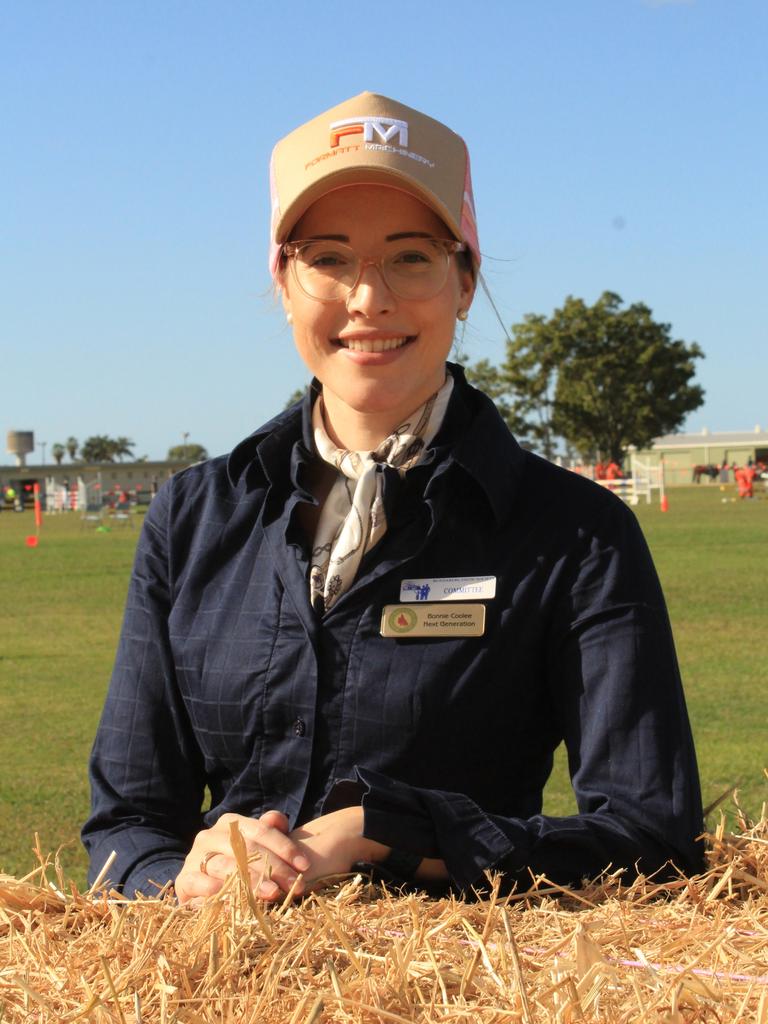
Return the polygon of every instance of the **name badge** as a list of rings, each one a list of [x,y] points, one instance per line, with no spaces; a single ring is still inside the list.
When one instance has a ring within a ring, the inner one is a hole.
[[[474,576],[470,577],[429,578],[402,580],[399,598],[401,602],[480,600],[494,598],[496,593],[496,576]]]
[[[380,636],[389,638],[412,637],[468,637],[483,636],[485,629],[485,606],[481,604],[455,604],[448,608],[438,603],[427,603],[414,607],[409,604],[384,606],[382,613],[380,631]]]

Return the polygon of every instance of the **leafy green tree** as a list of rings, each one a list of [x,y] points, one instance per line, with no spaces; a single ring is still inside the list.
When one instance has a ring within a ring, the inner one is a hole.
[[[65,447],[71,461],[75,462],[79,446],[78,440],[74,437],[70,436],[65,443]]]
[[[639,302],[622,309],[622,300],[616,293],[606,292],[591,306],[571,296],[549,318],[531,313],[513,327],[505,361],[495,373],[487,362],[471,369],[490,378],[491,396],[497,401],[511,428],[545,455],[552,458],[559,437],[586,458],[610,458],[620,463],[628,445],[647,446],[655,436],[676,430],[688,414],[703,403],[703,388],[691,382],[695,374],[695,360],[704,357],[698,345],[672,339],[670,325],[654,321],[649,307]]]
[[[80,459],[87,462],[114,462],[118,460],[122,462],[124,456],[133,456],[132,450],[136,443],[125,437],[112,438],[107,435],[93,435],[85,440],[80,448]]]
[[[289,397],[285,404],[284,408],[288,408],[295,404],[303,399],[307,389],[304,387],[295,390]]]
[[[172,447],[168,450],[167,457],[169,461],[187,461],[191,463],[202,461],[208,458],[208,452],[202,445],[196,444],[185,444]]]
[[[507,367],[506,363],[499,369],[485,359],[473,365],[464,365],[466,376],[469,382],[492,398],[501,415],[520,443],[527,447],[542,449],[548,458],[554,454],[554,446],[546,441],[552,432],[548,427],[548,418],[551,413],[551,400],[545,391],[532,380],[524,379],[519,368]]]
[[[114,462],[114,449],[112,440],[107,435],[94,435],[85,439],[80,448],[80,459],[86,462]]]
[[[133,453],[132,449],[135,447],[135,443],[128,438],[121,436],[111,441],[113,457],[122,462],[124,456],[133,457]]]
[[[61,465],[63,458],[66,453],[66,447],[60,443],[54,443],[51,448],[51,453],[57,465]]]

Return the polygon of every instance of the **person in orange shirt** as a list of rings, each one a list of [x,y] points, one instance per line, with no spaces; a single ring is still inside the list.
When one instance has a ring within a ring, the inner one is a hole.
[[[735,479],[738,486],[738,494],[740,499],[749,498],[753,498],[753,482],[758,473],[753,465],[749,465],[735,469]]]

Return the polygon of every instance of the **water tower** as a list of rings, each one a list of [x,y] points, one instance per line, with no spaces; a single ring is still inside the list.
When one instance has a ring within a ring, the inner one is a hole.
[[[17,467],[23,467],[26,463],[26,455],[34,451],[34,433],[31,431],[8,431],[7,436],[7,452],[15,456]]]

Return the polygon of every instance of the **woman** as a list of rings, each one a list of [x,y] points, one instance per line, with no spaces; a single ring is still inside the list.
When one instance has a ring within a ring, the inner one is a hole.
[[[299,352],[315,378],[305,399],[245,440],[232,453],[177,474],[153,500],[139,545],[117,661],[91,761],[93,810],[83,832],[94,875],[115,849],[111,881],[133,894],[173,881],[180,901],[197,900],[218,891],[233,868],[229,825],[236,820],[253,855],[253,882],[268,901],[366,861],[395,880],[471,890],[489,869],[503,871],[506,885],[526,885],[533,872],[569,884],[613,866],[655,872],[669,861],[687,871],[700,867],[701,808],[693,749],[663,597],[635,518],[615,496],[520,449],[489,400],[467,384],[459,367],[446,364],[456,321],[466,319],[480,262],[466,147],[447,127],[386,97],[363,93],[300,127],[279,143],[273,155],[272,269]],[[579,814],[564,819],[541,816],[542,792],[560,741],[565,739]],[[211,810],[200,811],[206,786]]]

